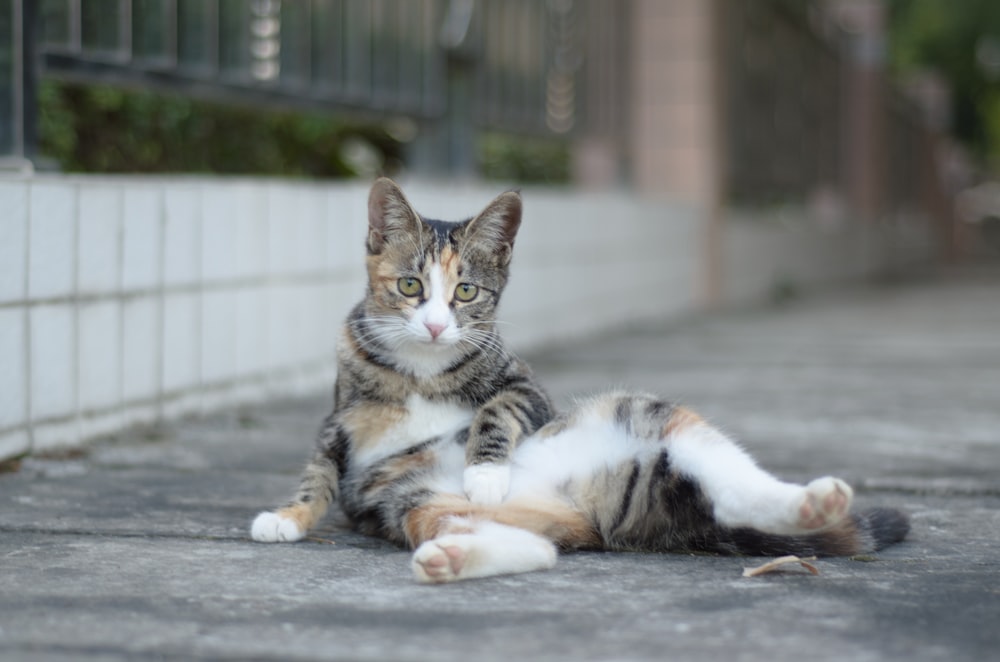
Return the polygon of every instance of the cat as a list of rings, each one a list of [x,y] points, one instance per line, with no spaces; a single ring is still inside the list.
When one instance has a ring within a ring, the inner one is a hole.
[[[645,393],[614,392],[591,398],[560,415],[526,363],[507,351],[497,331],[496,308],[506,284],[523,206],[518,192],[504,192],[472,219],[452,224],[419,216],[396,183],[382,177],[373,184],[368,203],[367,292],[348,316],[340,334],[333,410],[321,428],[314,457],[305,469],[296,497],[282,508],[257,514],[250,529],[254,541],[300,541],[337,501],[357,531],[413,548],[411,567],[417,581],[435,583],[552,568],[559,550],[697,551],[749,555],[852,555],[870,552],[903,539],[910,529],[906,515],[886,507],[851,515],[852,490],[843,480],[823,476],[803,486],[782,482],[763,470],[734,442],[689,409]]]

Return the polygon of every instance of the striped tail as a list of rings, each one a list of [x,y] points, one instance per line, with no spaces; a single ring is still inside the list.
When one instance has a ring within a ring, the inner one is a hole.
[[[889,508],[875,508],[851,515],[835,526],[814,534],[799,536],[789,536],[770,534],[747,528],[725,529],[718,532],[717,544],[712,551],[730,554],[761,556],[781,556],[785,555],[810,556],[851,556],[873,552],[903,540],[910,529],[909,517],[901,511]]]

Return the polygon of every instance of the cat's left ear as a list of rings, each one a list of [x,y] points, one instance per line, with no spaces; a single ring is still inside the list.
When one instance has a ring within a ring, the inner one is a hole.
[[[499,264],[506,265],[510,262],[514,241],[521,222],[522,212],[522,203],[520,194],[516,191],[507,191],[496,198],[478,215],[469,222],[466,228],[466,238],[482,244],[497,256]]]

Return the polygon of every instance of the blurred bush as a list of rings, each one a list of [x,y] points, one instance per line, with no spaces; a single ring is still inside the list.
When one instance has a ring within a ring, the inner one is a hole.
[[[514,137],[502,134],[488,133],[481,136],[478,146],[480,174],[486,178],[521,183],[560,184],[567,183],[570,178],[570,155],[568,142],[554,139]]]
[[[907,75],[924,70],[936,72],[947,80],[951,88],[951,129],[975,154],[993,162],[1000,169],[1000,2],[993,0],[890,0],[889,53],[894,72],[905,79]]]
[[[403,145],[378,125],[348,122],[326,114],[281,112],[218,104],[177,96],[98,85],[79,85],[44,79],[39,90],[39,134],[42,156],[54,160],[63,171],[99,173],[203,173],[268,175],[339,178],[380,173],[391,174],[401,166]]]
[[[369,177],[379,174],[394,175],[404,167],[406,145],[392,126],[350,121],[327,113],[288,112],[220,104],[173,95],[101,85],[74,84],[44,79],[39,88],[39,133],[41,154],[66,172],[111,173],[204,173],[325,178]],[[484,134],[477,145],[480,174],[486,178],[521,183],[563,183],[569,180],[569,149],[566,141]]]

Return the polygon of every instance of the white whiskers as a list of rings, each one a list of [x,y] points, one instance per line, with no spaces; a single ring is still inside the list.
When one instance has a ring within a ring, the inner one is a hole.
[[[406,320],[402,318],[393,316],[372,316],[354,320],[349,322],[358,341],[364,344],[375,343],[391,351],[397,350],[405,343],[412,340],[412,334],[406,329]]]
[[[493,352],[501,355],[504,351],[502,342],[497,334],[491,330],[487,331],[466,326],[462,330],[460,343],[467,344],[484,351]]]

